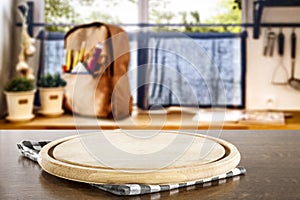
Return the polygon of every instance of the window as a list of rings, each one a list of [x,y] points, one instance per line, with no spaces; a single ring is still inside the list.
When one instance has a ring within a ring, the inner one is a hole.
[[[146,108],[156,105],[171,106],[169,105],[201,106],[205,107],[216,106],[244,107],[245,83],[245,43],[246,34],[241,32],[241,26],[197,26],[203,24],[232,24],[241,23],[241,1],[235,0],[185,0],[88,0],[81,1],[77,0],[69,1],[55,0],[46,0],[45,13],[47,23],[63,23],[67,24],[74,23],[87,23],[93,21],[102,21],[115,24],[121,24],[128,33],[130,40],[131,51],[130,74],[130,82],[135,96],[139,96],[135,100],[139,107]],[[45,62],[44,71],[52,72],[61,70],[56,66],[60,66],[64,61],[62,40],[64,33],[57,33],[49,32],[44,43]],[[64,31],[68,29],[64,26],[49,26],[48,31]],[[137,23],[144,23],[150,25],[143,28],[139,27]]]
[[[74,0],[70,1],[62,0],[45,0],[45,21],[48,23],[68,23],[66,24],[74,23],[78,24],[82,23],[86,23],[94,21],[101,21],[114,24],[135,24],[140,23],[165,24],[173,23],[180,24],[228,24],[241,23],[241,0],[210,0],[209,2],[206,0],[144,0]],[[240,32],[240,27],[222,27],[194,28],[187,26],[183,28],[178,27],[174,30],[178,31],[204,31],[223,32],[227,31],[232,32]],[[57,27],[52,27],[48,30],[57,30]],[[170,26],[165,28],[170,30]],[[128,26],[123,27],[128,29]]]
[[[185,34],[170,32],[162,32],[160,33],[148,33],[140,38],[147,44],[142,44],[140,54],[143,59],[138,63],[139,69],[139,81],[138,85],[141,86],[139,92],[139,106],[145,108],[157,105],[170,106],[170,105],[193,106],[209,107],[214,106],[243,107],[244,103],[244,96],[245,58],[246,44],[245,40],[247,35],[244,33],[237,34],[227,33]]]

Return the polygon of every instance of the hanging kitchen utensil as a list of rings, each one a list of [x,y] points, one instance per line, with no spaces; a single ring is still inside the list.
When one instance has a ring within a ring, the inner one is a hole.
[[[263,55],[266,56],[267,56],[268,48],[268,41],[269,43],[268,38],[268,32],[269,30],[270,29],[266,30],[264,34],[263,45]]]
[[[273,54],[275,41],[276,37],[276,33],[272,31],[271,31],[270,27],[267,32],[266,30],[265,37],[263,53],[264,56],[271,56],[272,58]]]
[[[273,73],[272,80],[272,84],[277,85],[286,85],[289,77],[287,68],[285,67],[283,62],[284,54],[284,42],[285,38],[283,32],[282,34],[282,30],[280,30],[280,32],[278,36],[278,52],[280,57],[280,61],[278,65],[275,69]]]
[[[296,78],[295,77],[295,71],[296,55],[296,51],[297,37],[295,32],[294,29],[291,35],[291,77],[288,81],[288,82],[290,86],[297,90],[300,90],[300,80]]]

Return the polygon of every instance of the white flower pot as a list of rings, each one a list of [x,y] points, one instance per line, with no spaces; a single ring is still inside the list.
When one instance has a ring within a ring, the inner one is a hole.
[[[39,88],[41,105],[41,109],[39,112],[44,115],[49,116],[56,116],[60,115],[64,112],[62,108],[63,97],[64,91],[64,87],[59,87],[55,88]]]
[[[34,117],[33,112],[33,103],[35,90],[31,90],[33,91],[17,92],[4,92],[6,96],[7,105],[8,111],[8,115],[6,118],[7,120],[17,122],[26,121],[30,120]]]

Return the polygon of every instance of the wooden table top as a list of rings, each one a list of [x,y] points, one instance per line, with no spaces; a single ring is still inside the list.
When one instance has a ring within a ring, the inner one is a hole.
[[[119,197],[103,191],[94,188],[86,184],[69,181],[58,178],[48,174],[41,169],[37,164],[30,160],[19,155],[15,144],[23,140],[52,140],[76,134],[76,130],[29,130],[25,131],[7,130],[2,130],[0,133],[0,161],[1,165],[0,176],[0,199],[41,199],[45,200],[52,199],[98,199],[175,199],[208,199],[212,200],[253,199],[300,199],[300,194],[299,190],[300,186],[300,131],[254,131],[228,130],[222,131],[220,138],[224,139],[234,144],[240,151],[242,158],[240,166],[244,166],[247,170],[247,174],[224,184],[207,188],[191,187],[177,190],[132,197]],[[219,131],[210,131],[209,135],[218,135]],[[201,133],[205,135],[206,131],[199,131]]]
[[[290,116],[285,119],[285,124],[281,125],[269,123],[255,123],[246,121],[218,123],[200,122],[192,120],[196,113],[188,111],[182,111],[176,108],[166,113],[157,112],[135,111],[131,117],[122,120],[116,121],[108,119],[98,119],[90,117],[85,117],[67,114],[57,117],[47,117],[37,114],[33,120],[23,123],[13,123],[4,119],[0,119],[0,129],[67,129],[115,129],[119,128],[132,129],[161,129],[170,130],[179,129],[183,130],[208,129],[219,129],[262,130],[272,130],[276,129],[287,130],[300,130],[300,111],[292,111],[284,112]]]

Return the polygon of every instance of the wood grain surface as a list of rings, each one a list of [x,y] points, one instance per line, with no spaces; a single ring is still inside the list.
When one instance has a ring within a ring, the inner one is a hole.
[[[278,130],[268,131],[246,131],[230,130],[222,131],[220,138],[230,142],[238,148],[241,154],[241,159],[240,166],[244,166],[247,170],[247,174],[238,178],[230,180],[225,184],[204,188],[200,186],[191,187],[158,193],[132,197],[119,197],[97,189],[87,184],[65,180],[51,175],[45,172],[34,162],[19,155],[16,146],[17,143],[23,140],[54,140],[70,136],[77,133],[73,130],[58,130],[54,131],[48,130],[31,130],[23,131],[19,130],[3,131],[0,131],[0,200],[23,200],[27,199],[40,200],[72,200],[77,199],[102,200],[117,200],[121,199],[128,200],[168,199],[189,200],[207,199],[212,200],[230,200],[234,199],[251,200],[256,199],[279,200],[283,199],[294,200],[300,199],[300,195],[299,191],[300,185],[300,131],[282,131]],[[217,131],[210,131],[209,135],[217,135]],[[206,131],[199,131],[199,133],[206,134]]]
[[[144,131],[135,131],[142,136],[140,137],[135,137],[125,134],[120,134],[120,132],[107,133],[103,133],[104,138],[99,136],[103,135],[94,134],[82,137],[80,136],[68,140],[55,146],[53,150],[53,157],[57,160],[67,163],[74,164],[79,166],[92,167],[106,169],[113,167],[117,170],[153,170],[155,167],[160,168],[179,168],[197,165],[197,166],[213,162],[222,158],[225,154],[225,150],[222,145],[212,140],[201,137],[195,137],[187,136],[192,139],[179,138],[177,134],[175,134],[164,132],[158,135],[154,135],[150,138],[144,138],[143,135]],[[112,165],[116,164],[116,166],[110,166],[110,163],[105,163],[106,159],[113,160],[111,153],[115,153],[116,163],[111,163]],[[112,152],[106,147],[109,142],[112,148],[118,147],[116,152]],[[136,158],[136,160],[131,160],[132,156]],[[157,154],[150,157],[149,154]],[[145,160],[147,155],[149,160]],[[173,155],[173,159],[169,157]],[[123,153],[123,156],[118,153]]]

